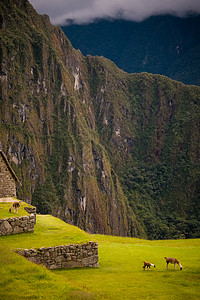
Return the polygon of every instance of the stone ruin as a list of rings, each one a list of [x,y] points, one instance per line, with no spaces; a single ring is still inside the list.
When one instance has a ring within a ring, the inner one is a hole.
[[[74,245],[72,244],[63,246],[63,245],[59,246],[35,249],[17,249],[16,252],[24,257],[28,260],[37,264],[43,265],[49,269],[67,268],[82,267],[99,267],[98,260],[98,243],[94,242],[88,242],[90,243],[78,244]]]

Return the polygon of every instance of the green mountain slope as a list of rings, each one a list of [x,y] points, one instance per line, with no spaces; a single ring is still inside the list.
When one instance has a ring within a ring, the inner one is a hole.
[[[137,72],[147,72],[164,75],[187,84],[193,84],[200,85],[200,77],[199,73],[200,63],[200,15],[190,15],[184,18],[167,15],[162,16],[153,16],[141,22],[137,22],[121,20],[98,20],[94,23],[78,25],[72,23],[66,26],[61,27],[76,49],[80,49],[84,55],[101,55],[115,62],[118,67],[130,73]]]
[[[7,155],[23,185],[18,190],[18,197],[36,205],[39,213],[50,213],[89,232],[128,236],[140,236],[152,238],[191,237],[199,237],[199,183],[200,175],[199,152],[200,88],[196,86],[188,86],[161,76],[144,73],[140,74],[128,74],[119,69],[110,61],[102,57],[83,56],[80,51],[74,49],[60,28],[51,25],[47,16],[38,15],[27,0],[4,1],[0,0],[1,17],[0,72],[0,146]]]

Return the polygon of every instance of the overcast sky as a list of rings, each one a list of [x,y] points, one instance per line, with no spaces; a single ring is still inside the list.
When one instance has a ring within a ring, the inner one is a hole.
[[[200,13],[200,0],[29,0],[39,14],[47,14],[50,16],[52,24],[58,24],[63,25],[67,19],[72,19],[76,23],[89,23],[98,18],[118,18],[136,21],[141,21],[153,15],[166,14],[171,14],[179,16],[184,16],[188,13],[193,12]]]

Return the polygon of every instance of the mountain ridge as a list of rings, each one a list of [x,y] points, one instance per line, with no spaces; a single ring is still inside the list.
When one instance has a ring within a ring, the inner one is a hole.
[[[200,15],[190,15],[184,18],[167,15],[162,16],[153,16],[141,22],[137,22],[120,20],[98,20],[92,24],[80,25],[72,24],[61,27],[76,49],[80,49],[84,55],[98,55],[106,57],[115,62],[118,67],[130,73],[148,72],[155,74],[161,74],[182,82],[189,84],[200,85],[199,71],[200,55],[200,41],[199,37],[200,19]]]

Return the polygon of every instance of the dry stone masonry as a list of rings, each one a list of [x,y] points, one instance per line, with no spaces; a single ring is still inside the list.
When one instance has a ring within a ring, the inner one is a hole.
[[[24,210],[30,214],[35,214],[36,217],[36,207],[32,206],[26,206],[25,205]]]
[[[0,197],[16,197],[16,176],[9,163],[4,153],[0,150]]]
[[[99,267],[98,260],[98,243],[94,242],[88,242],[90,243],[78,244],[74,245],[74,244],[44,248],[44,247],[37,249],[22,249],[24,250],[19,249],[15,252],[25,257],[28,260],[37,264],[41,264],[49,269],[68,268],[81,267]]]
[[[36,222],[36,214],[32,213],[30,216],[16,217],[10,218],[0,219],[0,235],[6,235],[22,233],[27,232],[34,232],[34,226]]]

